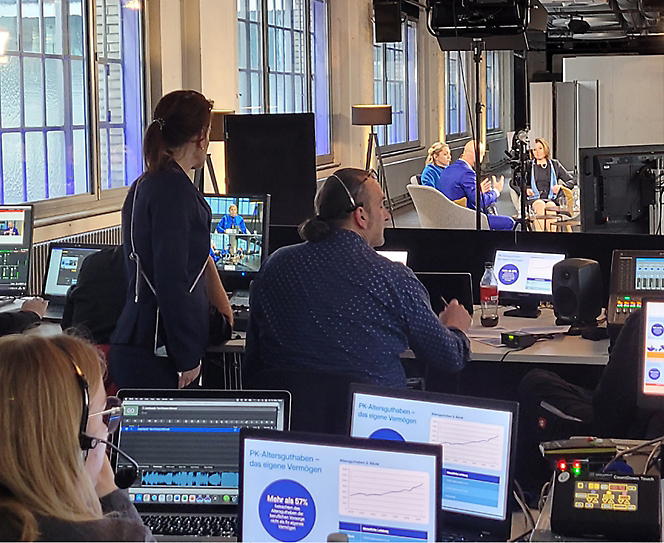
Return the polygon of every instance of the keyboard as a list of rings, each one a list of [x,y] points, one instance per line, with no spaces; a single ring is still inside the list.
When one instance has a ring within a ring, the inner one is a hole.
[[[187,515],[142,515],[141,517],[145,525],[151,529],[154,536],[189,536],[204,537],[208,536],[235,537],[237,534],[237,516]]]
[[[237,290],[239,291],[234,291],[229,300],[230,304],[233,308],[240,308],[249,307],[249,291],[241,290]]]

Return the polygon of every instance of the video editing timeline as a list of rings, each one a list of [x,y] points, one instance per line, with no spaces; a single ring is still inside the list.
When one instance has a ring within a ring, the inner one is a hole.
[[[565,254],[557,254],[509,251],[497,250],[495,258],[494,269],[498,282],[498,291],[552,296],[552,271],[555,264],[565,258]]]
[[[645,360],[643,361],[644,365],[642,389],[645,395],[664,395],[664,302],[660,302],[648,301],[646,308],[645,327],[645,347],[643,350]]]
[[[509,483],[508,478],[511,434],[513,421],[511,412],[361,393],[355,392],[353,399],[351,436],[442,444],[443,450],[443,491],[442,506],[444,510],[502,520],[506,518]]]
[[[30,257],[30,248],[32,236],[32,208],[28,206],[1,206],[0,211],[0,293],[20,295],[24,293],[27,287]]]
[[[139,478],[129,490],[130,498],[136,502],[185,503],[208,504],[237,503],[239,458],[239,432],[241,427],[284,430],[284,402],[274,399],[181,399],[175,398],[143,399],[127,397],[124,401],[124,419],[118,438],[119,446],[137,461],[140,467]],[[128,464],[120,458],[118,468]]]
[[[596,509],[620,511],[636,511],[638,508],[638,486],[624,483],[607,483],[591,481],[576,481],[574,495],[574,507],[578,509]]]
[[[59,296],[65,296],[69,288],[76,284],[81,265],[86,257],[100,250],[97,248],[52,247],[51,252],[44,293],[48,295]]]
[[[264,221],[266,210],[265,200],[260,198],[221,196],[206,196],[205,199],[212,209],[211,238],[211,254],[219,271],[256,272],[260,269],[262,255]],[[233,218],[230,209],[234,205],[238,213]]]
[[[350,541],[407,541],[412,543],[436,540],[436,456],[423,454],[260,439],[246,438],[244,442],[243,471],[242,537],[244,541],[326,541],[328,534],[339,532],[347,534]]]

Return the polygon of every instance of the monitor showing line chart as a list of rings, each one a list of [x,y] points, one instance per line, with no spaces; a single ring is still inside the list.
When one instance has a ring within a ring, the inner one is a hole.
[[[260,432],[243,430],[241,437],[242,470],[240,482],[241,513],[241,536],[243,541],[326,541],[330,534],[346,534],[349,541],[408,541],[412,543],[436,540],[437,516],[440,510],[440,492],[442,459],[440,447],[410,443],[392,443],[313,434],[296,434],[285,432]]]
[[[509,481],[512,434],[514,430],[513,412],[508,409],[481,407],[472,404],[475,399],[456,396],[430,394],[426,399],[400,398],[397,393],[368,393],[355,391],[352,400],[351,436],[439,444],[443,447],[443,471],[442,507],[444,511],[483,517],[488,519],[501,520],[506,519],[508,509]]]

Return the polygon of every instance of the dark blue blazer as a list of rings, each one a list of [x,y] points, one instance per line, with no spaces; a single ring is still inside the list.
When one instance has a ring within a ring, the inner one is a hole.
[[[208,343],[209,329],[209,307],[203,271],[210,251],[211,210],[203,197],[180,167],[175,165],[168,170],[154,174],[147,174],[135,182],[129,191],[122,210],[123,240],[128,284],[127,295],[124,308],[111,339],[112,344],[131,345],[154,350],[157,306],[160,311],[159,338],[179,371],[186,371],[197,367]],[[156,298],[142,275],[137,279],[136,263],[128,257],[132,251],[130,236],[132,203],[137,189],[134,213],[134,244],[144,272],[156,291]]]

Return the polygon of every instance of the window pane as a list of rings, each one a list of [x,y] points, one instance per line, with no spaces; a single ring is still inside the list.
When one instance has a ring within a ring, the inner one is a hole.
[[[3,177],[2,181],[3,185],[3,203],[20,203],[24,201],[23,152],[22,137],[20,133],[6,133],[2,135],[2,145]]]
[[[47,136],[48,162],[48,170],[49,186],[53,180],[54,190],[62,192],[58,189],[64,185],[68,186],[65,195],[74,194],[73,185],[69,191],[69,185],[66,174],[65,136],[65,133],[61,131],[48,131]]]
[[[72,118],[73,124],[79,126],[85,124],[85,87],[83,65],[83,61],[75,60],[71,60],[71,85],[72,107]]]
[[[1,8],[0,19],[0,30],[9,31],[9,38],[6,49],[8,51],[18,51],[18,0],[1,0],[0,3]]]
[[[417,64],[418,60],[417,55],[417,26],[409,22],[408,27],[408,79],[408,141],[419,141],[418,98],[418,75]]]
[[[73,131],[73,162],[74,184],[74,194],[81,194],[89,191],[89,185],[87,171],[87,140],[85,130],[80,129]],[[60,196],[64,195],[64,190],[59,194],[53,194],[57,187],[52,184],[48,184],[51,191],[51,197]]]
[[[46,192],[46,178],[45,180],[46,168],[45,145],[43,132],[27,132],[25,135],[25,155],[27,196],[29,201],[45,199],[47,197]]]
[[[65,97],[63,67],[63,61],[60,59],[53,59],[49,58],[45,60],[46,86],[46,124],[49,126],[60,126],[64,125],[65,113]]]
[[[24,52],[40,53],[42,50],[41,46],[40,15],[40,8],[38,0],[21,0],[22,18],[22,46]]]
[[[62,0],[43,0],[44,34],[44,43],[45,53],[50,54],[62,54],[63,46],[63,27]]]
[[[69,10],[69,29],[70,51],[71,55],[76,56],[83,56],[84,48],[84,35],[83,12],[83,8],[81,0],[69,0],[68,4]]]
[[[44,125],[44,90],[41,58],[35,58],[29,57],[23,59],[24,91],[24,112],[25,126],[32,127],[39,127]]]
[[[19,57],[15,56],[10,56],[7,64],[0,66],[0,119],[2,128],[15,128],[21,126],[21,90],[19,65],[20,61]]]

